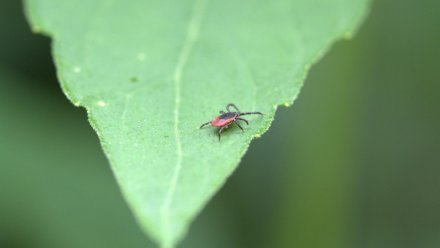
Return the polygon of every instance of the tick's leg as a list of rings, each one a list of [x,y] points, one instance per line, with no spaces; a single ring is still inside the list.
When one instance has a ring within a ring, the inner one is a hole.
[[[233,122],[244,132],[244,130],[237,121]]]
[[[209,122],[205,123],[200,126],[200,129],[209,124],[211,123]]]
[[[248,121],[246,119],[242,118],[239,118],[239,117],[235,119],[243,121],[248,125],[249,125]]]
[[[226,106],[227,111],[230,112],[232,111],[230,111],[230,107],[231,107],[235,108],[237,112],[241,112],[240,111],[234,104],[230,103]]]
[[[228,127],[229,126],[224,126],[220,128],[218,132],[218,136],[219,142],[221,138],[221,134],[224,129]]]
[[[255,114],[264,115],[260,112],[246,112],[244,113],[240,113],[240,115],[248,115]]]
[[[225,114],[225,112],[221,110],[221,111],[218,112],[221,114]]]

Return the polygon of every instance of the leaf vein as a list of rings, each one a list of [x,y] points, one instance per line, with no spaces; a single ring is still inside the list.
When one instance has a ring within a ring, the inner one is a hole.
[[[161,224],[163,231],[165,246],[170,246],[172,241],[169,231],[170,230],[169,215],[171,205],[182,166],[183,152],[181,142],[179,127],[179,113],[182,75],[193,47],[198,37],[202,20],[204,5],[204,0],[197,0],[194,2],[193,11],[188,26],[184,43],[182,48],[179,54],[176,66],[174,70],[173,77],[175,91],[174,122],[174,128],[176,147],[176,154],[177,158],[176,162],[165,198],[161,208]]]

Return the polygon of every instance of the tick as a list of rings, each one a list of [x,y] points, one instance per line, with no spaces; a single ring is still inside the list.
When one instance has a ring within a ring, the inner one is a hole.
[[[226,107],[227,112],[221,111],[220,110],[220,115],[216,117],[212,120],[208,122],[203,124],[200,128],[202,128],[209,124],[210,124],[215,127],[219,127],[218,132],[218,138],[220,142],[221,137],[221,133],[233,123],[235,123],[243,132],[244,130],[242,127],[238,122],[238,121],[242,121],[249,125],[249,122],[245,119],[241,118],[241,116],[246,115],[256,114],[263,115],[262,113],[258,112],[240,112],[240,111],[234,104],[230,103]],[[231,111],[230,108],[232,107],[237,111]]]

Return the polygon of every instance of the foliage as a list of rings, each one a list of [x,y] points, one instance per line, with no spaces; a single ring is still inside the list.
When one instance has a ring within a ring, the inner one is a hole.
[[[185,232],[190,222],[234,170],[254,137],[258,137],[268,129],[278,105],[290,105],[297,96],[308,69],[328,48],[334,41],[342,37],[350,37],[365,13],[366,0],[314,1],[303,0],[287,1],[169,1],[121,1],[27,0],[26,10],[34,31],[44,33],[53,38],[53,51],[59,76],[64,92],[73,103],[87,109],[90,121],[97,133],[124,195],[141,225],[163,247],[174,246]],[[238,128],[230,128],[219,143],[213,128],[199,130],[199,126],[213,117],[229,102],[234,102],[244,111],[260,111],[265,113],[264,118],[253,117],[243,133]]]

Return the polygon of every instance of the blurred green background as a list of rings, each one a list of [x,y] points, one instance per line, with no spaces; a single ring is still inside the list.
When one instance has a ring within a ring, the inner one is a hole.
[[[415,1],[378,0],[373,3],[370,15],[353,40],[340,42],[312,69],[299,98],[291,108],[280,108],[271,129],[261,138],[254,141],[236,172],[195,221],[180,247],[320,247],[324,248],[365,247],[377,248],[410,247],[440,247],[440,42],[440,1]],[[31,33],[23,15],[20,2],[16,0],[0,0],[0,248],[33,247],[50,248],[55,247],[78,248],[155,247],[139,229],[120,193],[94,132],[87,122],[85,111],[71,105],[61,92],[50,55],[50,40]]]

